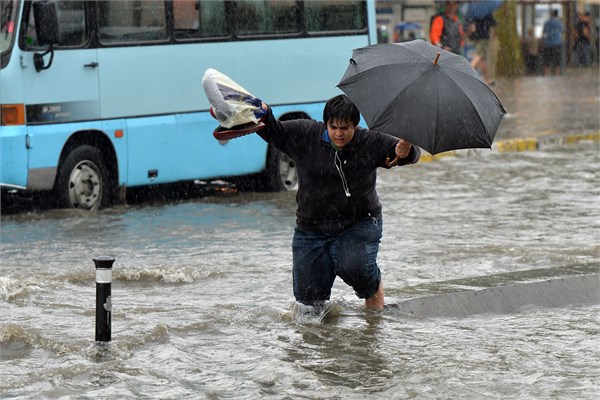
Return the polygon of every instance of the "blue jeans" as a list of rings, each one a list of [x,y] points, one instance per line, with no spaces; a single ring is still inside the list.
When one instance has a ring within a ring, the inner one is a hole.
[[[293,281],[294,295],[297,301],[306,304],[329,300],[332,287],[337,276],[353,288],[358,297],[367,299],[374,296],[379,286],[381,279],[381,274],[376,261],[383,230],[383,224],[381,219],[369,217],[336,236],[326,236],[301,230],[296,227],[293,238],[292,246],[293,254]]]

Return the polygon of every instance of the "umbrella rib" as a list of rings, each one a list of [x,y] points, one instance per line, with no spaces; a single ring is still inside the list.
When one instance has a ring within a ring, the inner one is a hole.
[[[431,154],[435,154],[438,153],[438,148],[439,142],[438,138],[440,135],[439,131],[440,127],[439,121],[440,119],[440,92],[438,91],[436,98],[436,103],[437,101],[436,108],[435,125],[436,127],[434,137],[434,143],[438,143],[434,149],[434,152]]]
[[[473,77],[474,77],[487,87],[487,85],[480,74],[476,72],[472,73],[468,73],[469,70],[464,68],[457,68],[450,66],[444,66],[445,70],[450,70],[455,72],[464,76]],[[442,72],[447,75],[446,71],[443,70]]]

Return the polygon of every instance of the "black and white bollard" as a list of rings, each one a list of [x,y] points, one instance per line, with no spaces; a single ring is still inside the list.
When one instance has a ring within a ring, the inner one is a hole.
[[[111,341],[111,311],[112,309],[111,298],[112,268],[115,258],[108,256],[100,256],[93,259],[96,269],[96,318],[95,341],[107,342]]]

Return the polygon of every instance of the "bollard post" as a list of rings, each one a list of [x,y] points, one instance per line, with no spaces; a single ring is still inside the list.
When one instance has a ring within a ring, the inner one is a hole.
[[[115,260],[112,256],[100,256],[93,259],[96,269],[96,316],[95,339],[97,341],[107,342],[111,341],[111,313],[112,307],[111,298],[112,266]]]

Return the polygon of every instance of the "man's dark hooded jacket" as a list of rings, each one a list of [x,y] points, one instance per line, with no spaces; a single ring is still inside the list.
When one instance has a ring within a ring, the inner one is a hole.
[[[265,121],[266,127],[256,132],[266,141],[270,143],[293,159],[296,165],[299,183],[296,197],[297,203],[297,227],[303,230],[325,235],[337,235],[358,222],[370,217],[381,218],[381,206],[376,190],[376,168],[385,166],[386,158],[395,159],[395,147],[399,139],[388,134],[357,127],[353,139],[341,150],[336,150],[330,140],[324,123],[306,119],[278,122],[269,108]],[[420,156],[420,148],[412,146],[409,155],[399,161],[398,166],[416,163]]]

